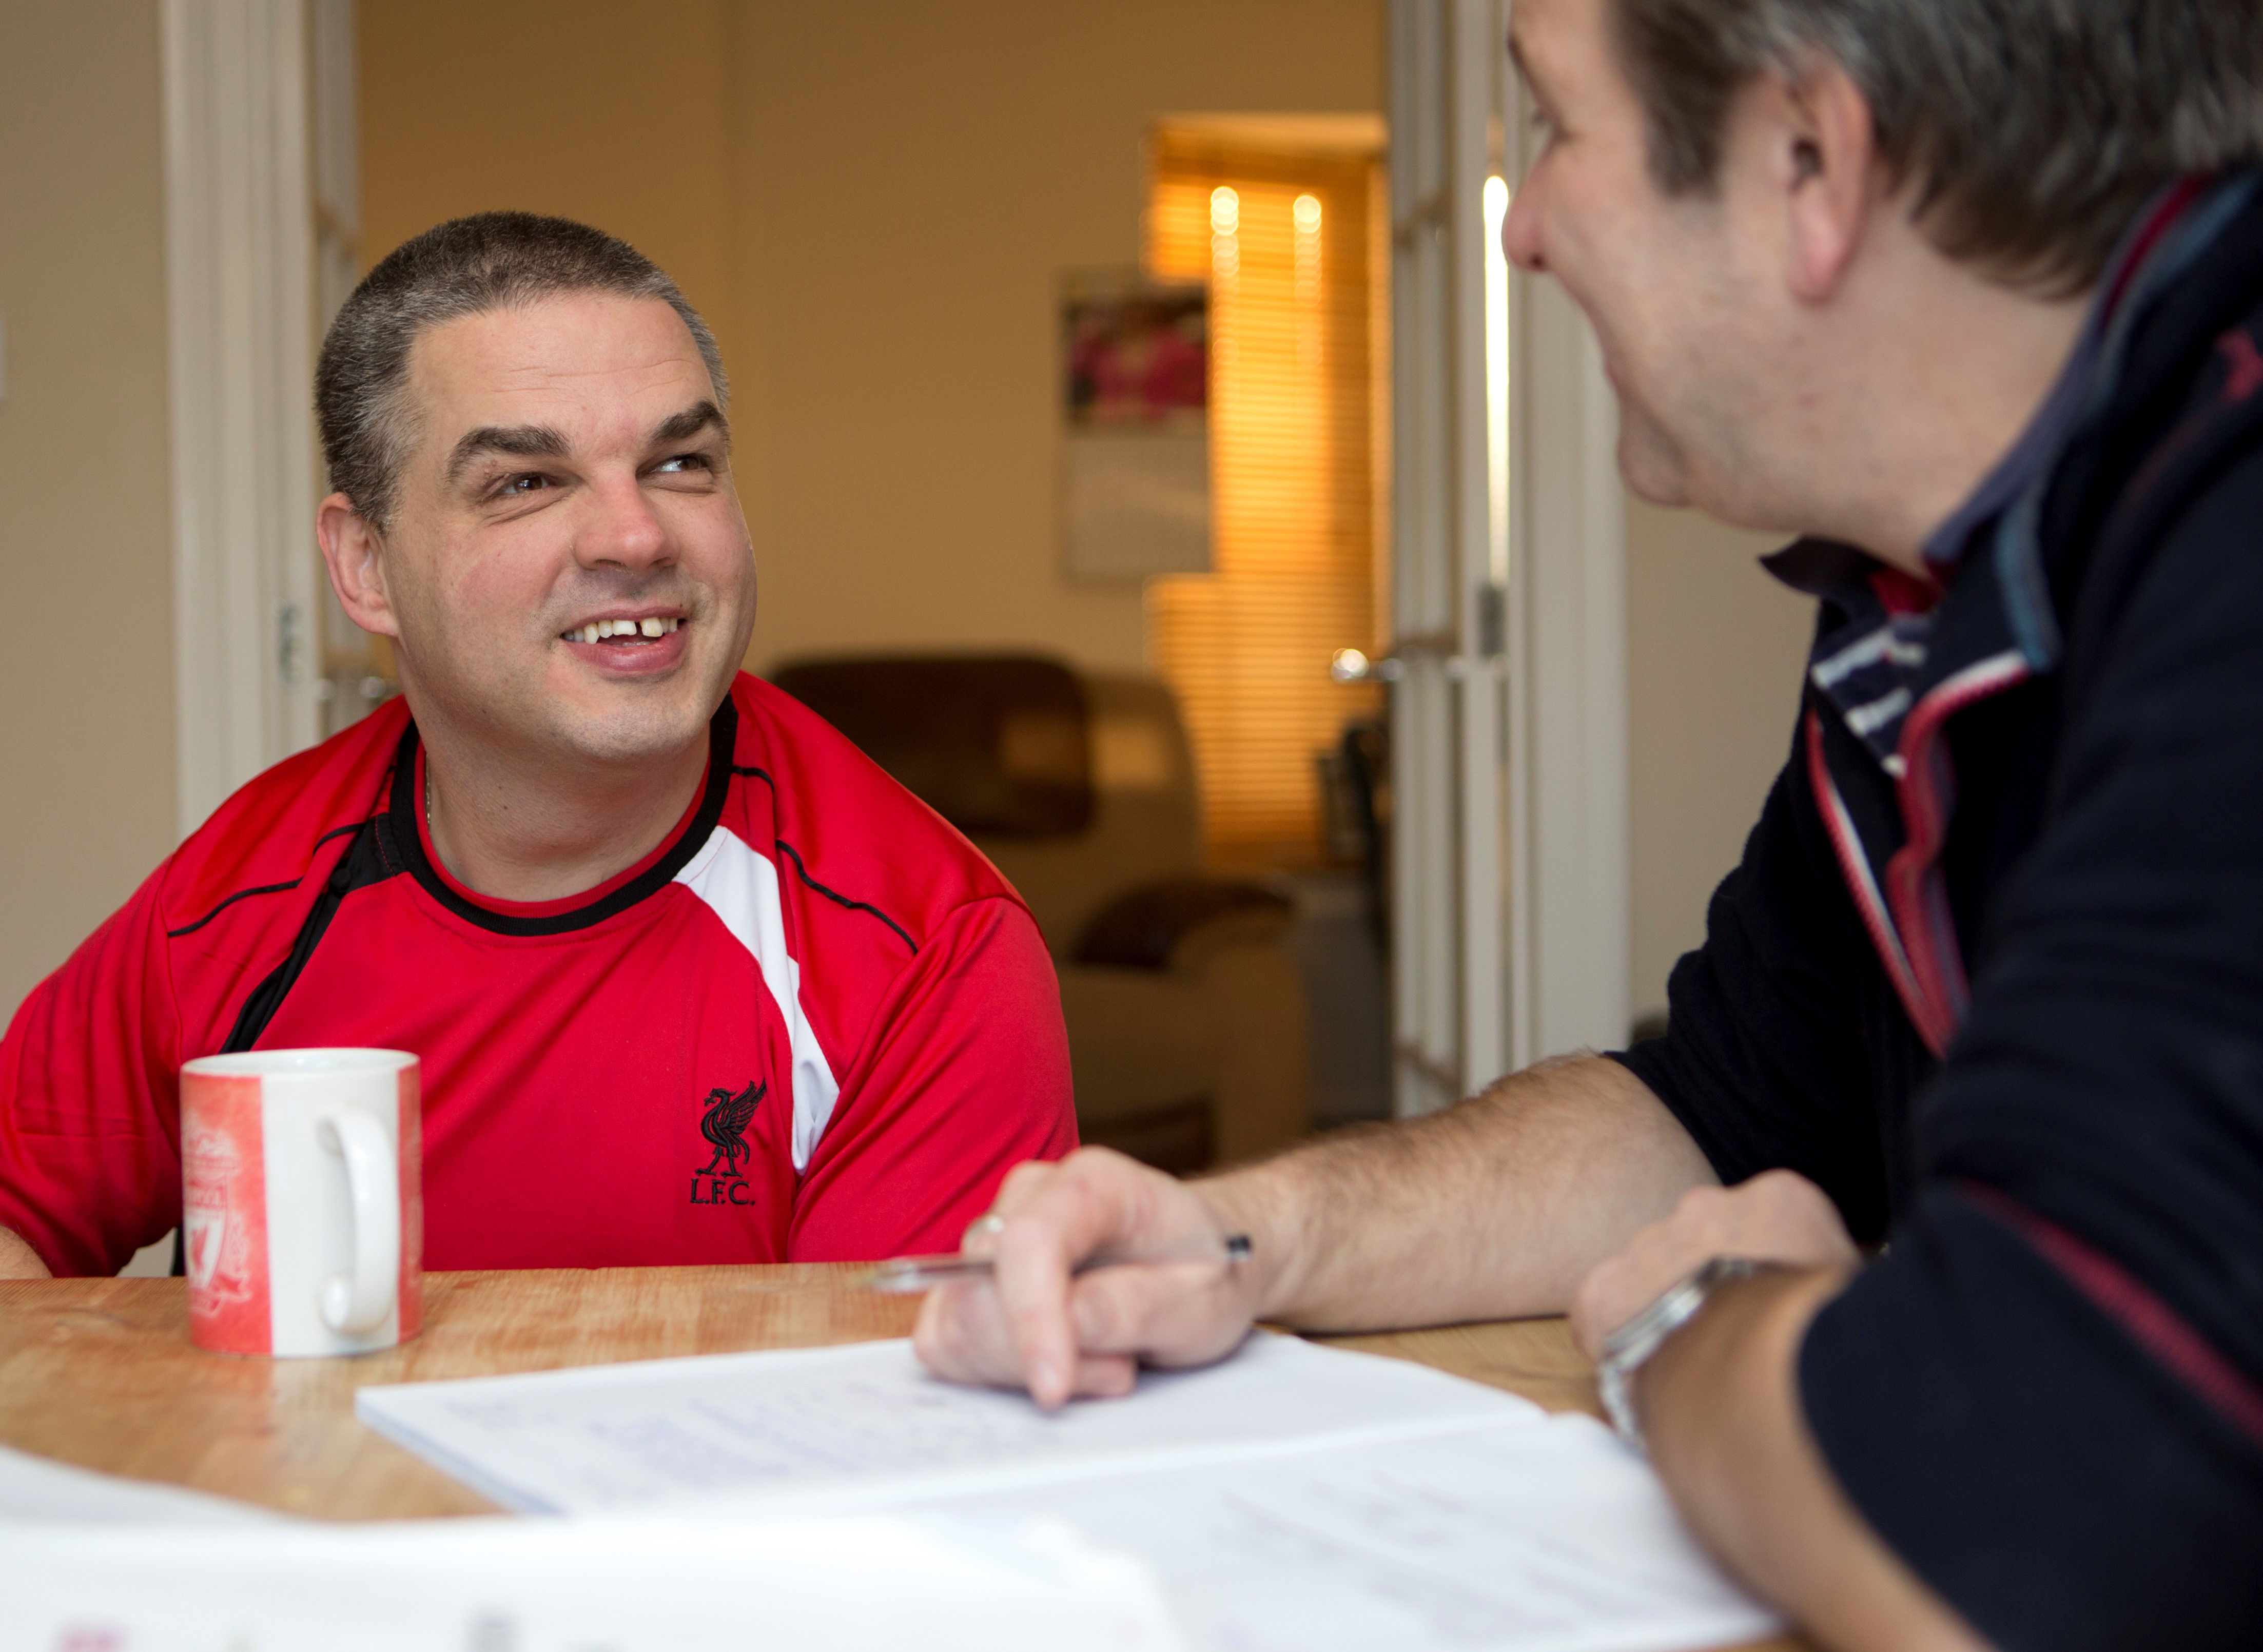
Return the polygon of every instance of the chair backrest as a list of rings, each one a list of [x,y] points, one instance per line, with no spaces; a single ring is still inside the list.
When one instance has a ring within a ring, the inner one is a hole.
[[[935,656],[820,659],[793,663],[773,672],[772,682],[818,713],[977,844],[1027,901],[1056,960],[1069,959],[1091,920],[1119,895],[1139,885],[1195,875],[1204,864],[1200,804],[1190,748],[1174,695],[1161,683],[1129,674],[1081,673],[1038,656]]]
[[[1160,682],[1127,674],[1090,673],[1081,677],[1088,707],[1093,808],[1091,821],[1081,832],[1049,837],[1009,837],[974,833],[975,840],[1027,901],[1056,960],[1068,960],[1092,919],[1118,895],[1140,885],[1198,874],[1204,865],[1200,799],[1192,756],[1175,698]]]
[[[773,673],[774,684],[817,713],[951,823],[970,835],[1043,837],[1081,830],[1094,809],[1086,694],[1075,674],[1057,662],[1031,656],[882,656],[795,662]]]

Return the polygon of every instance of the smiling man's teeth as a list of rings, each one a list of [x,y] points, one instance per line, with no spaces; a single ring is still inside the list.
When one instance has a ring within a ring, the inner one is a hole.
[[[589,622],[576,630],[565,634],[568,639],[593,644],[614,636],[639,636],[654,639],[671,634],[679,628],[681,621],[676,617],[655,617],[635,620],[611,620]]]

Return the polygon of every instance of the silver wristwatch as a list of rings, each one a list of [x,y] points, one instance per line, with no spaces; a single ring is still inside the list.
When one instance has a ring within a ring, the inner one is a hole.
[[[1743,1257],[1717,1257],[1667,1291],[1606,1338],[1597,1374],[1602,1406],[1617,1432],[1638,1451],[1647,1449],[1632,1402],[1631,1383],[1636,1373],[1673,1334],[1692,1320],[1716,1288],[1727,1282],[1752,1276],[1758,1264]]]

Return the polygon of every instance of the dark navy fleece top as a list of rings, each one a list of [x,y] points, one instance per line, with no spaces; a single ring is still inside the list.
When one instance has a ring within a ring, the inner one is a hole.
[[[1712,897],[1706,943],[1673,972],[1668,1034],[1619,1056],[1673,1108],[1727,1183],[1788,1166],[1827,1189],[1860,1240],[1891,1243],[1812,1323],[1799,1359],[1808,1424],[1846,1492],[1882,1538],[1986,1637],[2004,1648],[2226,1648],[2263,1645],[2263,204],[2238,180],[2183,192],[2176,215],[2208,231],[2127,322],[2095,389],[2033,478],[1973,533],[1930,617],[1888,741],[1849,722],[1850,704],[1810,678],[1793,752],[1735,869]],[[1793,561],[1823,591],[1818,658],[1897,605],[1840,547],[1803,547]]]

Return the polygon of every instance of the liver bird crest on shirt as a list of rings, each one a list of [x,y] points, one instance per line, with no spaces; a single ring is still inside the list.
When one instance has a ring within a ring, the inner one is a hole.
[[[727,1088],[719,1087],[710,1091],[700,1126],[702,1135],[714,1147],[714,1156],[702,1175],[741,1177],[737,1163],[753,1150],[742,1138],[766,1092],[767,1083],[752,1083],[734,1096]]]

